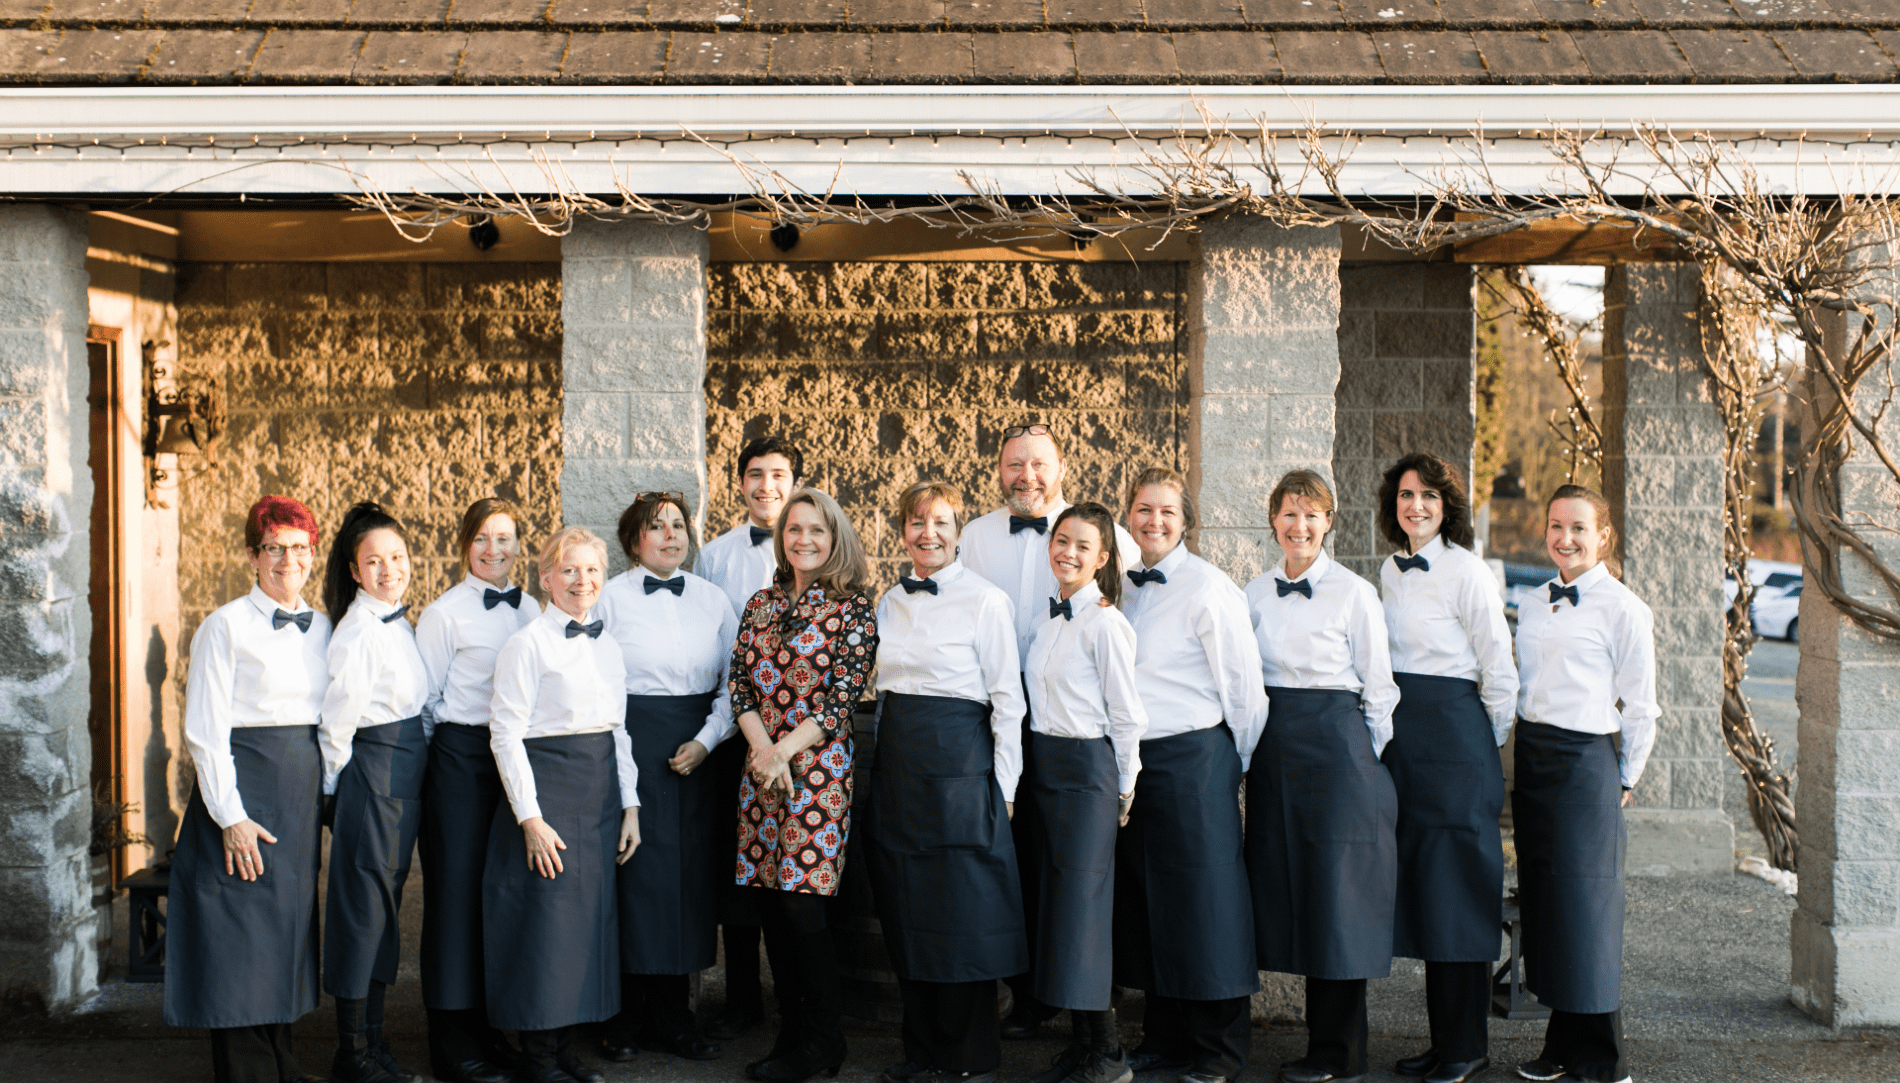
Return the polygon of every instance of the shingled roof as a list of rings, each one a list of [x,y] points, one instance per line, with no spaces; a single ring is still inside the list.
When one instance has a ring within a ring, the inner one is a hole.
[[[1584,84],[1892,82],[1900,78],[1900,0],[0,0],[0,85],[597,84]]]

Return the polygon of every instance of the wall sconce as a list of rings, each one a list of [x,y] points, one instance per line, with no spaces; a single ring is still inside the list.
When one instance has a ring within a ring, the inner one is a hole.
[[[210,454],[224,424],[223,402],[214,382],[203,385],[183,384],[177,379],[172,365],[159,356],[169,352],[170,342],[150,340],[142,344],[141,354],[145,361],[144,390],[143,453],[148,462],[147,485],[147,507],[168,508],[172,505],[159,496],[162,489],[176,489],[179,480],[174,471],[176,456]],[[174,456],[173,462],[161,464],[158,456]]]

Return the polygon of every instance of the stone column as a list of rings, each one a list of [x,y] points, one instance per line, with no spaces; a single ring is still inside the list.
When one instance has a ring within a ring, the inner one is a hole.
[[[1900,644],[1870,635],[1843,618],[1827,598],[1810,584],[1801,596],[1799,616],[1800,661],[1797,676],[1799,779],[1796,795],[1800,892],[1792,924],[1791,1000],[1817,1020],[1835,1027],[1900,1024],[1900,705]],[[1861,533],[1888,567],[1900,567],[1899,486],[1862,445],[1839,471],[1845,519],[1883,527]],[[1853,553],[1839,554],[1844,584],[1851,595],[1885,606],[1894,604],[1866,563]],[[1876,410],[1889,373],[1878,368],[1864,379],[1858,407],[1864,418]],[[1879,431],[1888,449],[1900,447],[1900,420],[1889,413]],[[1820,380],[1812,380],[1801,397],[1811,402],[1830,393]],[[1814,431],[1811,417],[1802,430]]]
[[[1305,466],[1331,479],[1334,447],[1334,393],[1339,382],[1340,240],[1337,228],[1284,229],[1254,218],[1232,218],[1209,224],[1202,233],[1200,257],[1191,264],[1188,287],[1190,480],[1200,504],[1198,552],[1242,584],[1277,564],[1281,556],[1269,525],[1268,495],[1287,470]]]
[[[587,526],[608,540],[613,568],[625,566],[614,537],[619,516],[639,491],[676,489],[685,495],[703,528],[706,436],[704,392],[708,239],[704,231],[637,222],[581,222],[562,242],[563,396],[562,516],[565,524]]]
[[[1623,581],[1652,608],[1655,620],[1658,697],[1662,710],[1656,742],[1628,815],[1630,875],[1728,875],[1733,867],[1733,826],[1722,809],[1723,771],[1736,769],[1728,758],[1720,730],[1721,658],[1724,601],[1722,551],[1722,428],[1703,356],[1696,312],[1700,296],[1699,271],[1693,266],[1651,264],[1614,267],[1607,275],[1604,341],[1604,492],[1611,505],[1623,563]]]
[[[24,995],[49,1008],[68,1007],[95,989],[98,969],[88,856],[91,832],[88,652],[92,627],[87,603],[92,482],[88,467],[87,232],[83,214],[42,206],[0,206],[0,568],[0,735],[0,977],[7,995]]]
[[[1333,554],[1341,563],[1377,584],[1378,565],[1392,548],[1377,533],[1377,492],[1382,474],[1395,459],[1412,452],[1431,452],[1457,465],[1468,487],[1471,475],[1475,426],[1473,349],[1475,332],[1471,265],[1446,262],[1384,262],[1349,265],[1341,269],[1341,311],[1338,332],[1340,367],[1333,463],[1338,481],[1340,508],[1333,534]]]

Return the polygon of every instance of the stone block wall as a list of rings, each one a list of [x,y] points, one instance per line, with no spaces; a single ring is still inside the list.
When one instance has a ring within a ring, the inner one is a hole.
[[[679,490],[696,509],[705,490],[706,403],[702,385],[706,362],[707,236],[697,229],[635,222],[582,222],[562,242],[563,379],[562,502],[558,506],[570,524],[588,526],[607,540],[613,569],[625,566],[615,535],[619,516],[640,491]]]
[[[1635,875],[1728,874],[1733,866],[1733,829],[1722,809],[1724,771],[1733,770],[1720,731],[1722,614],[1724,609],[1722,550],[1723,431],[1703,357],[1697,312],[1701,291],[1696,267],[1653,264],[1614,267],[1606,278],[1604,350],[1604,489],[1620,539],[1624,582],[1652,608],[1655,621],[1659,718],[1656,743],[1627,817],[1630,837],[1628,870]]]
[[[1201,258],[1188,268],[1189,378],[1191,392],[1189,454],[1202,517],[1197,551],[1242,584],[1277,565],[1281,554],[1270,527],[1269,495],[1279,478],[1291,468],[1310,468],[1330,478],[1335,441],[1335,390],[1341,379],[1339,237],[1337,228],[1284,229],[1253,218],[1238,217],[1207,224],[1201,237]]]
[[[1333,461],[1340,506],[1333,531],[1333,555],[1346,566],[1377,583],[1377,566],[1393,547],[1377,534],[1377,493],[1381,477],[1393,460],[1413,452],[1432,452],[1459,466],[1469,486],[1475,431],[1473,357],[1475,327],[1472,303],[1473,272],[1471,265],[1437,262],[1347,264],[1340,268],[1339,375]]]
[[[182,459],[180,581],[183,654],[204,615],[248,590],[253,579],[243,549],[243,515],[259,496],[278,492],[309,503],[328,542],[349,505],[365,498],[382,502],[411,528],[415,568],[409,599],[424,606],[456,579],[453,539],[463,510],[475,499],[498,494],[522,507],[524,538],[532,549],[558,522],[561,508],[562,338],[560,266],[546,263],[332,263],[181,263],[176,286],[182,378],[215,383],[225,397],[226,431],[209,460]],[[305,599],[319,606],[321,551]],[[526,564],[516,579],[529,584]]]
[[[903,488],[920,479],[943,478],[962,488],[975,515],[1000,505],[994,467],[1002,428],[1034,420],[1052,426],[1065,452],[1069,500],[1099,500],[1119,513],[1129,478],[1147,464],[1186,468],[1187,395],[1184,360],[1182,266],[1174,262],[717,263],[712,267],[705,460],[709,471],[708,533],[718,534],[743,519],[734,472],[737,451],[751,438],[776,431],[804,449],[809,482],[838,496],[873,556],[881,584],[893,582],[904,559],[892,512]]]
[[[0,206],[0,1006],[66,1008],[93,991],[98,970],[90,886],[92,807],[89,777],[89,606],[91,479],[88,464],[87,231],[83,213],[33,205]]]

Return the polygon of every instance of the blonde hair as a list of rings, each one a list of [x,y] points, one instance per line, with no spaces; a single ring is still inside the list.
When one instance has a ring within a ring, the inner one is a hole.
[[[567,550],[579,547],[598,549],[603,567],[607,561],[608,550],[605,541],[586,528],[577,526],[566,526],[557,531],[549,538],[540,551],[537,562],[539,576],[545,576],[551,573],[558,567],[563,556]]]
[[[959,532],[964,524],[964,512],[962,494],[955,486],[940,480],[928,480],[914,484],[901,493],[897,506],[897,512],[900,528],[911,519],[926,510],[934,503],[940,501],[946,504],[952,513],[953,525]]]
[[[1329,515],[1335,511],[1336,505],[1332,491],[1323,478],[1315,471],[1304,469],[1296,469],[1285,474],[1272,491],[1270,498],[1270,516],[1277,517],[1286,498],[1290,496],[1302,497]]]
[[[774,527],[773,544],[778,579],[789,589],[796,578],[785,551],[784,534],[792,508],[804,503],[817,510],[832,538],[831,552],[816,573],[815,580],[829,598],[836,600],[865,592],[869,583],[869,564],[859,536],[835,499],[823,491],[810,487],[799,489],[789,498]]]

